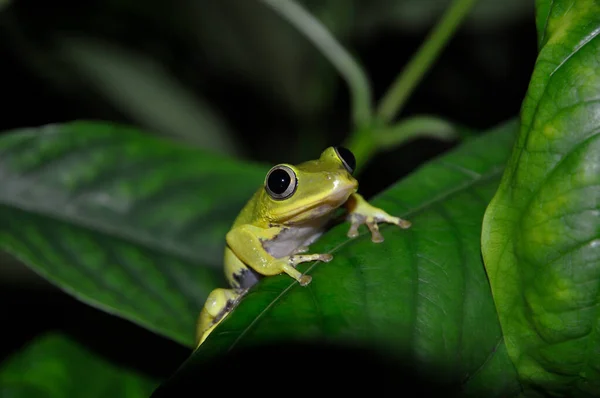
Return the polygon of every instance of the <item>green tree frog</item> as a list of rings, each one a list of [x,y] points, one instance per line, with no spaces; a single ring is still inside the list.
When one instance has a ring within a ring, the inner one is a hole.
[[[210,293],[199,316],[197,331],[197,345],[199,346],[219,323],[237,304],[240,299],[261,277],[286,273],[303,287],[311,283],[311,276],[303,274],[296,269],[297,264],[318,260],[326,263],[332,260],[332,255],[327,253],[308,254],[308,246],[321,235],[338,208],[345,206],[350,227],[347,235],[351,238],[358,236],[358,227],[364,223],[370,230],[373,243],[384,241],[378,227],[379,222],[392,223],[404,229],[411,227],[411,222],[390,215],[381,209],[372,206],[357,193],[358,181],[352,176],[356,165],[355,158],[350,150],[340,146],[326,148],[318,159],[305,162],[298,165],[280,164],[273,167],[267,174],[263,185],[253,196],[241,211],[227,235],[224,257],[224,271],[231,289],[217,288]]]

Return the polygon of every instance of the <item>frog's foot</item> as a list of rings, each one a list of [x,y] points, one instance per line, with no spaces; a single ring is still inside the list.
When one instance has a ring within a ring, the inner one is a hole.
[[[349,213],[348,218],[351,224],[347,237],[354,238],[359,235],[358,231],[359,225],[366,224],[370,231],[373,242],[378,243],[385,241],[382,235],[379,231],[378,223],[384,222],[396,225],[403,229],[410,228],[411,222],[391,215],[384,211],[371,205],[358,194],[353,194],[349,201]]]
[[[248,289],[238,289],[240,290],[217,288],[212,291],[209,295],[199,316],[196,335],[197,341],[197,347],[199,347],[213,330],[239,302],[240,298],[245,294]]]
[[[289,256],[288,263],[294,267],[301,263],[313,261],[317,261],[328,262],[332,260],[333,256],[327,253],[325,254],[298,254]]]
[[[297,265],[301,263],[320,260],[318,261],[328,262],[332,260],[333,256],[330,254],[297,254],[282,258],[277,260],[281,268],[281,270],[297,281],[298,281],[301,286],[306,286],[311,282],[312,278],[311,276],[300,273],[296,268]]]

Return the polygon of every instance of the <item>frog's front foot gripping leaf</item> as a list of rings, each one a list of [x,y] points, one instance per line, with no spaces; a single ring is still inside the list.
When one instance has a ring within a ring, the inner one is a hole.
[[[411,222],[397,217],[391,216],[386,212],[369,204],[361,195],[354,193],[348,200],[346,204],[349,213],[347,217],[351,224],[347,237],[354,238],[359,235],[358,231],[359,225],[366,224],[371,233],[373,242],[378,243],[385,241],[379,230],[378,223],[383,222],[397,225],[403,229],[407,229],[411,227]]]
[[[281,269],[291,277],[298,281],[301,286],[306,286],[311,282],[312,278],[310,275],[306,275],[301,273],[294,268],[301,263],[315,261],[330,262],[333,258],[332,254],[325,254],[296,254],[280,259],[284,263]]]

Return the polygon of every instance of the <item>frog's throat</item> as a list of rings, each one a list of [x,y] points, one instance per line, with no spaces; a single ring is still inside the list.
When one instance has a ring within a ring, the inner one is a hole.
[[[349,189],[341,190],[329,196],[307,204],[303,206],[298,206],[287,212],[283,212],[278,215],[277,218],[280,223],[288,225],[301,223],[307,221],[317,219],[328,215],[337,209],[346,202],[351,195],[357,191],[357,188],[354,186]]]

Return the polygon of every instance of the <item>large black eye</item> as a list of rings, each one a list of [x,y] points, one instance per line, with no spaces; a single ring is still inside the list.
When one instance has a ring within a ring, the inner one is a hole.
[[[295,192],[297,184],[296,176],[293,170],[289,167],[280,165],[272,168],[267,175],[265,181],[265,188],[268,194],[274,199],[280,200],[288,198]]]
[[[344,147],[338,146],[334,148],[338,156],[342,161],[347,171],[351,174],[353,173],[356,167],[356,161],[355,157],[351,151]]]

